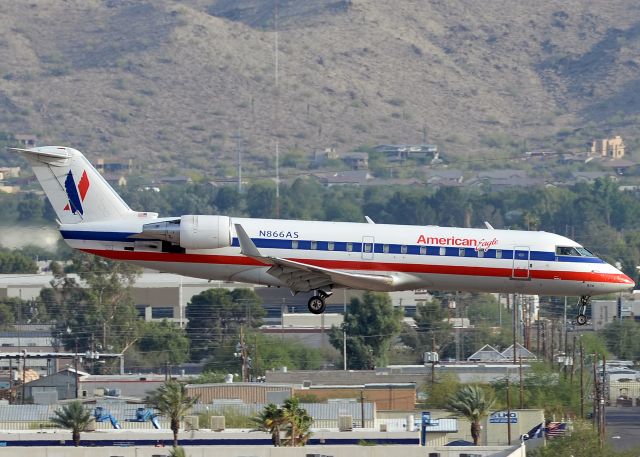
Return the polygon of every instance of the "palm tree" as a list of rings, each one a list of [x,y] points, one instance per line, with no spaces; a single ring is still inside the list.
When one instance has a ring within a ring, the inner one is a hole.
[[[271,434],[272,439],[272,443],[275,447],[279,447],[281,444],[281,428],[284,423],[284,417],[283,410],[273,403],[270,403],[265,406],[261,413],[253,419],[257,426],[257,430],[266,432]]]
[[[480,423],[481,419],[487,416],[495,401],[495,398],[487,398],[483,389],[476,385],[471,386],[467,385],[462,387],[454,394],[449,399],[446,409],[453,412],[457,412],[471,422],[471,434],[473,438],[474,445],[478,445],[480,434]]]
[[[184,385],[175,381],[168,381],[154,392],[149,399],[150,403],[164,416],[170,418],[170,427],[174,435],[173,445],[175,449],[178,445],[178,433],[180,426],[180,422],[185,415],[196,402],[198,398],[189,398],[186,394],[186,389]]]
[[[287,424],[286,433],[287,431],[287,444],[290,446],[304,446],[311,435],[310,428],[313,421],[312,417],[307,412],[305,409],[299,407],[299,401],[296,397],[292,397],[284,401],[282,409],[284,418]]]
[[[62,428],[69,429],[72,431],[72,438],[76,447],[80,446],[80,434],[87,426],[90,422],[92,418],[90,411],[84,408],[81,402],[76,400],[72,402],[60,409],[54,411],[55,416],[50,418],[51,422]]]

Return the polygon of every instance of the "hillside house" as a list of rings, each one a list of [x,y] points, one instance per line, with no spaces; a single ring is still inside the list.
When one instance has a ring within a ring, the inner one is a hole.
[[[430,186],[451,187],[458,187],[463,185],[464,175],[461,170],[439,170],[427,169],[425,172],[425,180]]]
[[[592,156],[603,157],[609,157],[615,159],[619,159],[625,156],[625,144],[621,137],[618,135],[612,138],[593,140],[590,153]]]
[[[14,137],[17,143],[21,146],[27,148],[31,148],[36,147],[37,143],[37,137],[33,134],[16,134]]]
[[[368,164],[369,157],[368,153],[364,152],[353,152],[345,154],[341,157],[342,162],[353,170],[364,170],[368,169],[369,163]]]
[[[410,158],[425,158],[428,156],[433,156],[435,157],[438,152],[437,145],[429,144],[417,144],[413,145],[401,144],[395,145],[383,144],[375,147],[375,151],[383,153],[389,161],[404,161]]]
[[[119,160],[108,160],[103,158],[99,158],[96,163],[95,166],[98,171],[103,174],[114,173],[130,173],[133,169],[133,159]]]

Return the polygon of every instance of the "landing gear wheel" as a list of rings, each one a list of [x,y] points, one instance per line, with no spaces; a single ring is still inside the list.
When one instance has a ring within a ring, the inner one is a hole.
[[[325,298],[321,296],[317,295],[311,297],[308,302],[308,307],[309,311],[313,314],[321,314],[325,311],[326,305],[324,299]]]
[[[578,305],[578,314],[576,320],[577,325],[581,326],[586,324],[587,320],[586,313],[587,307],[590,301],[590,296],[581,296]]]

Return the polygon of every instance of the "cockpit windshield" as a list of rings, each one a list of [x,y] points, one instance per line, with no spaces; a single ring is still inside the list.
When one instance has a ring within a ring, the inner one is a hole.
[[[591,257],[595,257],[595,255],[585,248],[583,247],[577,247],[576,249],[582,256]]]
[[[596,257],[590,251],[583,247],[560,246],[556,246],[556,255],[561,256],[567,256],[588,257]]]

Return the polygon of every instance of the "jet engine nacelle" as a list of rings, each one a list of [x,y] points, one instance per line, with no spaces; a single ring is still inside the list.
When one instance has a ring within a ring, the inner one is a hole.
[[[147,236],[170,242],[186,249],[216,249],[231,246],[232,239],[231,232],[231,220],[228,216],[206,215],[184,215],[178,220],[158,222],[143,225],[143,232],[137,237]]]

